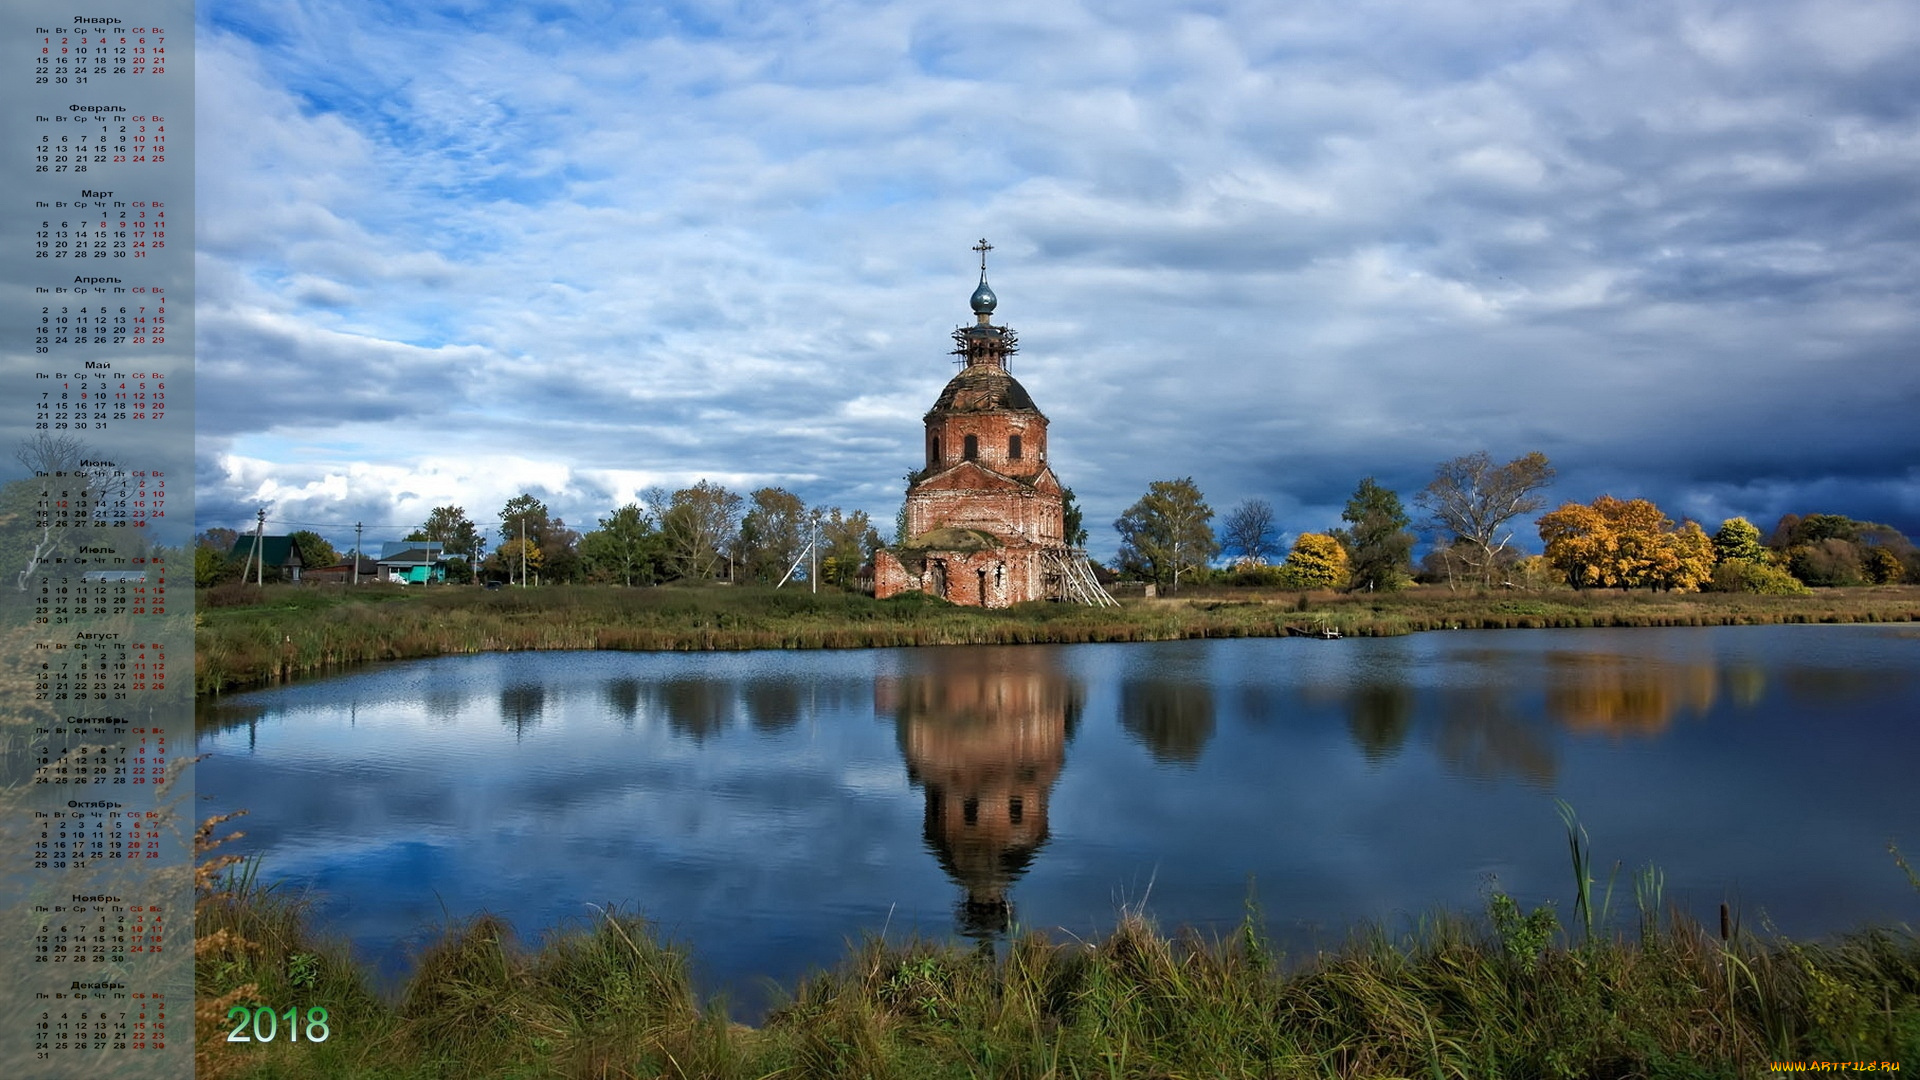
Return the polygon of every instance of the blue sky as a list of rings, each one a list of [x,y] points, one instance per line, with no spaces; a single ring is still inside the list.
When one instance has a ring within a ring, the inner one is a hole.
[[[1553,501],[1648,496],[1677,519],[1835,512],[1920,529],[1920,68],[1920,8],[1897,0],[1721,3],[977,3],[393,4],[200,0],[198,47],[198,516],[201,527],[250,523],[254,508],[350,540],[352,521],[407,525],[452,502],[483,522],[523,489],[582,526],[651,485],[776,485],[889,522],[920,451],[920,419],[951,372],[947,331],[967,319],[977,238],[990,237],[999,319],[1021,332],[1015,371],[1052,421],[1052,461],[1086,508],[1096,557],[1113,553],[1112,520],[1154,480],[1192,475],[1218,512],[1256,495],[1274,502],[1287,533],[1329,527],[1357,481],[1371,474],[1411,498],[1440,461],[1483,448],[1503,460],[1537,448],[1560,469]]]

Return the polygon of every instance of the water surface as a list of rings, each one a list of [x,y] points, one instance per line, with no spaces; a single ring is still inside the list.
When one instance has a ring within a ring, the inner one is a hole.
[[[1097,935],[1124,905],[1143,904],[1159,921],[1225,929],[1242,918],[1251,885],[1275,937],[1292,950],[1336,943],[1358,921],[1481,909],[1489,885],[1571,913],[1571,875],[1554,799],[1567,799],[1591,833],[1600,878],[1619,859],[1618,902],[1632,907],[1632,870],[1649,862],[1665,870],[1667,897],[1705,915],[1730,898],[1746,921],[1803,937],[1920,919],[1920,901],[1886,852],[1890,839],[1920,858],[1920,632],[1909,627],[1774,627],[1454,632],[1340,641],[1254,639],[1137,644],[709,654],[513,653],[414,661],[227,699],[203,711],[197,784],[207,813],[250,809],[240,849],[264,854],[266,875],[315,892],[320,920],[391,973],[445,921],[485,910],[507,917],[527,938],[610,906],[644,913],[694,950],[703,989],[726,992],[745,1016],[765,1006],[768,985],[838,961],[846,941],[874,931],[994,938],[1012,923]]]

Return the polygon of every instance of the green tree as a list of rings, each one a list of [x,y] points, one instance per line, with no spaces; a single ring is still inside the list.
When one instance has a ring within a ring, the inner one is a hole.
[[[542,544],[552,525],[550,512],[545,503],[530,493],[523,493],[507,501],[499,514],[502,541],[486,564],[496,572],[504,572],[511,583],[517,580],[523,586],[528,584],[531,573],[538,570],[543,559]]]
[[[1220,541],[1223,552],[1235,557],[1235,564],[1243,567],[1264,565],[1275,552],[1275,515],[1271,505],[1266,499],[1252,498],[1243,501],[1227,514],[1222,523]]]
[[[194,544],[195,585],[204,588],[237,578],[240,573],[240,560],[231,557],[232,548],[240,536],[236,530],[214,526],[197,535]]]
[[[1349,560],[1349,588],[1356,590],[1391,590],[1399,588],[1407,580],[1414,537],[1408,530],[1410,520],[1397,493],[1380,485],[1371,477],[1364,478],[1349,499],[1341,516],[1350,526],[1332,533],[1345,549]]]
[[[838,506],[827,511],[820,520],[821,572],[822,582],[849,587],[855,585],[857,571],[882,543],[866,512],[857,510],[844,515]]]
[[[1556,475],[1544,454],[1535,451],[1496,467],[1486,451],[1479,451],[1437,465],[1435,478],[1415,499],[1450,541],[1452,554],[1465,561],[1483,586],[1489,587],[1508,550],[1513,531],[1508,527],[1515,518],[1538,511],[1546,504],[1538,492]]]
[[[674,573],[679,577],[705,579],[715,578],[729,566],[729,559],[736,551],[743,498],[722,486],[703,479],[694,486],[678,490],[667,496],[657,487],[645,493],[665,541],[667,555]]]
[[[341,557],[330,543],[316,533],[309,530],[300,530],[292,533],[289,538],[299,552],[301,561],[305,568],[314,569],[332,566],[342,561]]]
[[[1351,569],[1347,552],[1337,538],[1330,534],[1302,533],[1294,543],[1283,567],[1294,586],[1302,588],[1334,588],[1345,584],[1349,578]]]
[[[764,487],[750,494],[751,507],[742,519],[740,529],[740,575],[743,579],[768,584],[778,583],[806,547],[809,531],[806,508],[800,497],[784,488]]]
[[[598,519],[599,528],[586,534],[579,543],[580,556],[594,576],[619,581],[625,586],[633,586],[636,577],[650,583],[654,564],[660,552],[660,537],[638,503],[629,503],[613,511],[608,517]]]
[[[440,542],[444,554],[462,561],[464,567],[458,572],[450,565],[450,576],[464,576],[479,564],[482,536],[480,530],[468,517],[462,506],[449,505],[432,509],[426,523],[405,537],[406,541]]]
[[[1737,559],[1749,562],[1759,562],[1764,556],[1764,550],[1760,542],[1760,534],[1757,526],[1743,516],[1724,520],[1712,539],[1715,562],[1719,563]]]
[[[510,555],[506,550],[507,544],[517,544],[524,536],[529,554],[538,551],[541,564],[537,568],[530,555],[525,568],[529,577],[538,568],[542,582],[561,583],[575,580],[582,569],[578,548],[580,533],[567,527],[563,519],[553,516],[545,503],[530,493],[524,493],[509,500],[500,511],[502,545],[486,561],[485,565],[492,573],[504,573],[510,581],[519,579],[522,585],[529,584],[521,574],[520,548],[516,546]]]
[[[1071,548],[1084,548],[1088,537],[1088,531],[1084,526],[1083,513],[1071,488],[1063,488],[1063,532],[1065,543]]]
[[[1838,537],[1829,536],[1820,539],[1793,544],[1786,553],[1786,566],[1794,577],[1811,586],[1838,587],[1861,585],[1866,579],[1860,546]]]
[[[1123,570],[1177,588],[1181,574],[1207,565],[1220,549],[1209,523],[1214,514],[1191,478],[1151,482],[1146,494],[1126,510],[1113,524],[1121,539],[1119,562]]]

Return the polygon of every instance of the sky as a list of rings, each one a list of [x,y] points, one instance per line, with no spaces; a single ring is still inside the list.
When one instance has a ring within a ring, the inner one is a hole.
[[[787,487],[811,503],[866,510],[886,531],[922,451],[921,418],[953,371],[949,331],[969,320],[979,238],[992,242],[988,276],[1023,347],[1012,368],[1050,420],[1050,462],[1084,507],[1095,558],[1118,547],[1110,523],[1155,480],[1192,476],[1219,515],[1255,496],[1273,503],[1284,534],[1326,529],[1366,475],[1412,498],[1444,460],[1484,449],[1501,462],[1538,449],[1559,471],[1549,502],[1650,497],[1677,520],[1829,512],[1920,530],[1920,6],[1901,0],[1692,2],[1119,2],[376,3],[365,0],[199,0],[197,44],[197,525],[242,527],[265,505],[272,532],[305,526],[350,543],[353,523],[406,527],[453,503],[486,527],[524,490],[582,529],[649,486]]]

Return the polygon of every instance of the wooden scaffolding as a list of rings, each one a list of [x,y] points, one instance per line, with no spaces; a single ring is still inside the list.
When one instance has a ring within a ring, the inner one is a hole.
[[[1043,570],[1054,599],[1097,607],[1119,606],[1117,601],[1100,585],[1091,568],[1084,549],[1048,548],[1043,555]]]

